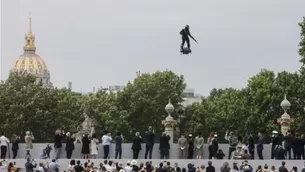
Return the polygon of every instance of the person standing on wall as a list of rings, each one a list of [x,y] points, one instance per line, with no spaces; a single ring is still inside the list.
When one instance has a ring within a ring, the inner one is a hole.
[[[146,150],[145,148],[145,158],[146,160],[149,153],[149,159],[152,159],[152,153],[154,145],[155,139],[155,133],[151,126],[149,126],[148,131],[145,132]]]
[[[13,154],[13,159],[16,159],[19,148],[20,137],[14,134],[12,137],[11,141],[12,143],[12,149],[11,147]]]
[[[159,151],[160,149],[160,159],[169,159],[169,158],[170,143],[169,142],[171,138],[170,137],[166,132],[163,132],[162,136],[160,138]]]
[[[254,159],[254,152],[255,146],[254,139],[252,133],[253,132],[251,132],[248,137],[247,144],[250,155],[251,153],[252,159]]]
[[[55,158],[56,160],[60,158],[60,156],[62,145],[62,140],[65,136],[65,132],[61,130],[56,130],[54,140],[55,156]]]
[[[133,143],[131,148],[133,151],[133,159],[138,159],[138,156],[141,149],[141,143],[143,143],[142,137],[141,137],[139,132],[137,132],[136,131],[135,136],[133,139]]]
[[[109,157],[109,153],[110,145],[112,140],[111,133],[106,131],[105,131],[103,136],[102,139],[102,143],[104,151],[104,159],[108,159]]]
[[[115,138],[115,159],[119,158],[120,160],[122,156],[122,147],[123,137],[121,133],[119,132],[117,132],[117,134]]]
[[[257,147],[256,146],[257,150],[258,156],[260,160],[261,160],[265,159],[263,157],[263,151],[264,147],[263,143],[264,145],[263,137],[261,132],[258,132],[258,138],[259,136],[258,140]]]
[[[5,159],[6,157],[8,147],[9,141],[7,137],[6,138],[4,132],[1,132],[0,143],[1,155],[1,159]]]

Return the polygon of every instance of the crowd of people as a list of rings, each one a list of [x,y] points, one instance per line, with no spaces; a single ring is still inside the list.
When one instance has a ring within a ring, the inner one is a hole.
[[[35,160],[27,159],[27,162],[22,166],[17,167],[15,162],[8,162],[4,161],[0,162],[0,171],[17,172],[21,171],[32,172],[85,172],[219,172],[283,172],[305,172],[305,162],[303,167],[298,167],[294,166],[290,169],[287,168],[285,161],[282,161],[280,165],[276,167],[274,166],[269,166],[266,163],[253,168],[250,163],[246,160],[242,161],[239,165],[237,162],[233,162],[230,166],[229,162],[224,161],[222,166],[217,168],[213,167],[212,161],[208,161],[208,163],[197,166],[189,162],[184,168],[177,163],[171,164],[171,161],[164,161],[157,164],[153,164],[150,160],[145,163],[139,163],[135,160],[129,161],[129,160],[125,163],[116,162],[111,160],[105,160],[101,163],[97,164],[88,160],[82,162],[79,160],[71,160],[68,168],[64,168],[54,159],[49,163],[37,163]]]
[[[179,149],[179,159],[203,159],[203,148],[204,144],[208,144],[209,159],[224,159],[226,153],[221,150],[218,145],[218,135],[212,132],[205,142],[201,132],[197,132],[195,138],[191,133],[187,137],[183,132],[179,138],[177,145]],[[283,160],[286,159],[304,159],[304,150],[305,140],[303,135],[293,134],[289,131],[284,135],[276,131],[272,131],[271,154],[271,159]],[[262,133],[258,131],[257,140],[256,142],[253,134],[250,134],[246,140],[238,136],[232,131],[226,131],[225,138],[229,144],[228,159],[254,159],[255,148],[259,159],[264,159],[263,155],[264,143],[264,138]],[[99,152],[99,144],[101,144],[103,149],[104,159],[109,159],[110,143],[115,142],[115,159],[122,159],[122,143],[124,139],[119,131],[113,138],[111,133],[106,130],[100,140],[99,140],[96,134],[91,134],[85,133],[81,140],[81,151],[83,159],[96,158]],[[54,159],[59,159],[62,150],[66,150],[66,158],[71,159],[75,146],[75,138],[73,138],[69,132],[66,133],[61,130],[57,130],[54,139],[54,145],[49,145],[44,149],[42,151],[40,158],[45,159],[50,158],[50,151],[54,148],[55,155]],[[133,154],[132,159],[139,159],[139,153],[142,149],[142,143],[145,143],[145,159],[151,159],[156,135],[151,126],[150,126],[143,136],[145,138],[142,138],[139,132],[136,133],[131,147]],[[13,159],[16,158],[19,148],[18,143],[21,141],[19,136],[14,135],[10,141],[3,133],[0,138],[1,155],[1,159],[5,159],[8,150],[8,146],[11,140],[12,145]],[[160,150],[160,159],[169,159],[170,143],[170,139],[173,139],[165,132],[163,132],[160,137],[159,152]],[[24,138],[27,154],[26,158],[31,158],[30,152],[33,147],[33,140],[35,139],[32,132],[27,131]],[[63,143],[65,143],[65,148],[63,148]]]

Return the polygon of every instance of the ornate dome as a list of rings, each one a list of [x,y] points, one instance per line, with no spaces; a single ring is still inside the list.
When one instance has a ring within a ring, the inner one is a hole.
[[[24,53],[26,54],[22,54],[19,58],[14,61],[12,68],[13,71],[24,71],[35,75],[39,74],[48,73],[48,70],[46,65],[42,58],[36,54],[28,54]]]
[[[29,30],[25,37],[24,53],[17,58],[14,62],[12,66],[11,71],[22,72],[24,72],[32,74],[36,76],[37,76],[38,81],[42,81],[45,86],[52,86],[52,83],[48,80],[50,80],[50,73],[47,68],[47,66],[43,59],[38,55],[36,53],[35,40],[35,36],[32,32],[31,21],[31,17],[29,20]]]

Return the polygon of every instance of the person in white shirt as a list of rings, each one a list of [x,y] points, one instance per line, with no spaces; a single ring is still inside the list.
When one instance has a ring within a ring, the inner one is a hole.
[[[124,167],[125,172],[131,172],[132,170],[132,168],[130,164],[130,160],[129,162],[128,160],[126,164],[128,165]]]
[[[6,157],[7,152],[8,148],[9,141],[7,137],[6,138],[3,132],[1,133],[0,142],[1,155],[1,159],[5,159]]]
[[[109,157],[109,152],[110,144],[112,140],[111,135],[111,133],[110,133],[106,131],[105,131],[103,136],[102,139],[102,143],[104,151],[104,159],[108,159]]]
[[[116,171],[116,167],[114,163],[111,161],[109,161],[108,164],[108,166],[105,166],[107,171],[110,172],[115,172]]]

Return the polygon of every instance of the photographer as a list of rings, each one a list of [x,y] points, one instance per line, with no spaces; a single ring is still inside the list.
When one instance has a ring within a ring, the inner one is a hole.
[[[271,147],[271,159],[274,159],[274,150],[277,145],[282,145],[282,135],[276,131],[274,131],[276,130],[272,131],[271,140],[272,138]]]
[[[29,131],[26,131],[26,134],[24,140],[25,138],[25,143],[26,155],[26,159],[29,158],[31,158],[31,154],[30,153],[33,148],[33,143],[32,143],[34,139],[33,133]]]
[[[34,172],[34,168],[38,167],[37,166],[37,164],[34,159],[30,160],[32,159],[28,158],[26,163],[25,164],[25,168],[27,172]]]
[[[12,149],[11,147],[13,154],[13,159],[16,159],[19,148],[20,137],[14,134],[12,137],[11,141],[12,145]]]

